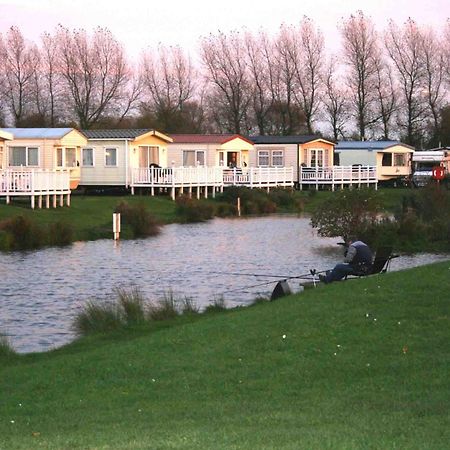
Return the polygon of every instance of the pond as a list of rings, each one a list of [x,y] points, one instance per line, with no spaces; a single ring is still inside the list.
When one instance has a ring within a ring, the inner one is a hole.
[[[340,238],[321,238],[311,229],[308,218],[281,216],[240,219],[215,219],[204,224],[181,225],[177,224],[165,226],[159,236],[147,239],[116,242],[109,240],[76,243],[69,247],[0,254],[0,331],[7,336],[17,352],[44,351],[70,342],[74,337],[70,324],[88,299],[113,299],[115,288],[138,287],[149,300],[159,300],[172,291],[175,298],[191,297],[200,309],[220,298],[224,299],[227,307],[250,304],[257,296],[269,296],[277,280],[265,285],[271,278],[242,275],[247,274],[262,274],[288,276],[307,274],[311,268],[322,270],[332,267],[342,256],[342,248],[336,245]],[[391,271],[449,258],[444,255],[421,254],[417,256],[402,257],[392,260]],[[289,282],[294,291],[299,290],[299,280]]]

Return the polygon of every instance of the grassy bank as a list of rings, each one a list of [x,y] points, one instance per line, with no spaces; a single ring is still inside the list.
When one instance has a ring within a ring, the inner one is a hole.
[[[73,196],[70,208],[65,207],[53,209],[31,210],[28,202],[20,202],[16,201],[11,205],[0,204],[0,221],[7,218],[20,215],[29,217],[41,225],[47,225],[59,221],[71,224],[74,231],[74,240],[92,240],[112,237],[112,215],[116,207],[121,201],[125,201],[131,205],[143,204],[153,215],[163,223],[170,223],[176,221],[175,208],[175,203],[164,197],[138,196]],[[130,237],[128,228],[124,226],[122,238]]]
[[[448,293],[450,288],[450,261],[425,267],[324,286],[290,297],[248,308],[195,317],[182,317],[158,324],[153,330],[139,328],[104,336],[90,337],[54,352],[3,359],[0,363],[0,449],[38,448],[55,449],[157,448],[162,449],[368,449],[444,449],[450,441],[450,356],[449,351],[450,325]]]

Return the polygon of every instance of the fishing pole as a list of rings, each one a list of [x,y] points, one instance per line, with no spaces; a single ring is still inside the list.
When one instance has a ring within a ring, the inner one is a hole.
[[[280,280],[299,279],[308,277],[312,276],[313,277],[313,281],[315,281],[315,275],[322,274],[320,273],[324,273],[328,270],[320,271],[316,271],[315,269],[311,269],[309,274],[300,275],[298,276],[280,277],[279,276]],[[245,291],[245,290],[270,284],[276,282],[276,280],[272,280],[270,281],[256,284],[256,285],[245,286],[243,287],[225,291],[220,294],[222,295],[229,293],[241,291]]]
[[[304,278],[324,273],[328,270],[318,271],[314,270],[316,269],[311,269],[308,273],[299,275],[281,275],[265,274],[247,273],[225,272],[205,272],[211,274],[228,275],[235,276],[245,276],[273,278],[277,278],[282,280],[297,279]]]

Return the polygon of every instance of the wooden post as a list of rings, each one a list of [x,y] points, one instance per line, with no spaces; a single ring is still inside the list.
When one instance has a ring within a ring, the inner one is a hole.
[[[238,217],[242,216],[241,215],[241,204],[240,197],[238,197],[237,200],[237,207]]]
[[[46,209],[49,209],[50,207],[50,196],[48,193],[46,196]]]
[[[42,195],[39,195],[38,198],[38,208],[41,209],[42,209]]]

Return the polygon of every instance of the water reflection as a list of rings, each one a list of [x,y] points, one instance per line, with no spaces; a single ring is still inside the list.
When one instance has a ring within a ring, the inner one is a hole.
[[[149,299],[160,299],[171,289],[177,299],[187,296],[195,300],[197,306],[204,307],[216,298],[223,296],[228,306],[246,305],[259,295],[269,295],[275,284],[254,287],[237,291],[236,289],[268,281],[265,277],[249,277],[229,275],[234,272],[245,273],[278,274],[286,277],[308,273],[310,268],[324,269],[332,266],[342,255],[342,249],[336,245],[339,239],[319,238],[309,226],[309,219],[290,217],[269,217],[265,218],[232,220],[219,219],[203,224],[165,226],[161,235],[150,239],[120,242],[118,246],[111,240],[76,243],[69,248],[51,248],[33,252],[2,254],[0,260],[0,330],[9,335],[15,349],[20,352],[41,351],[67,343],[73,338],[70,327],[73,318],[86,301],[94,298],[105,299],[110,298],[115,287],[138,286]],[[446,257],[433,255],[396,258],[391,266],[393,270],[422,264]],[[298,287],[298,280],[291,283],[294,290]]]

